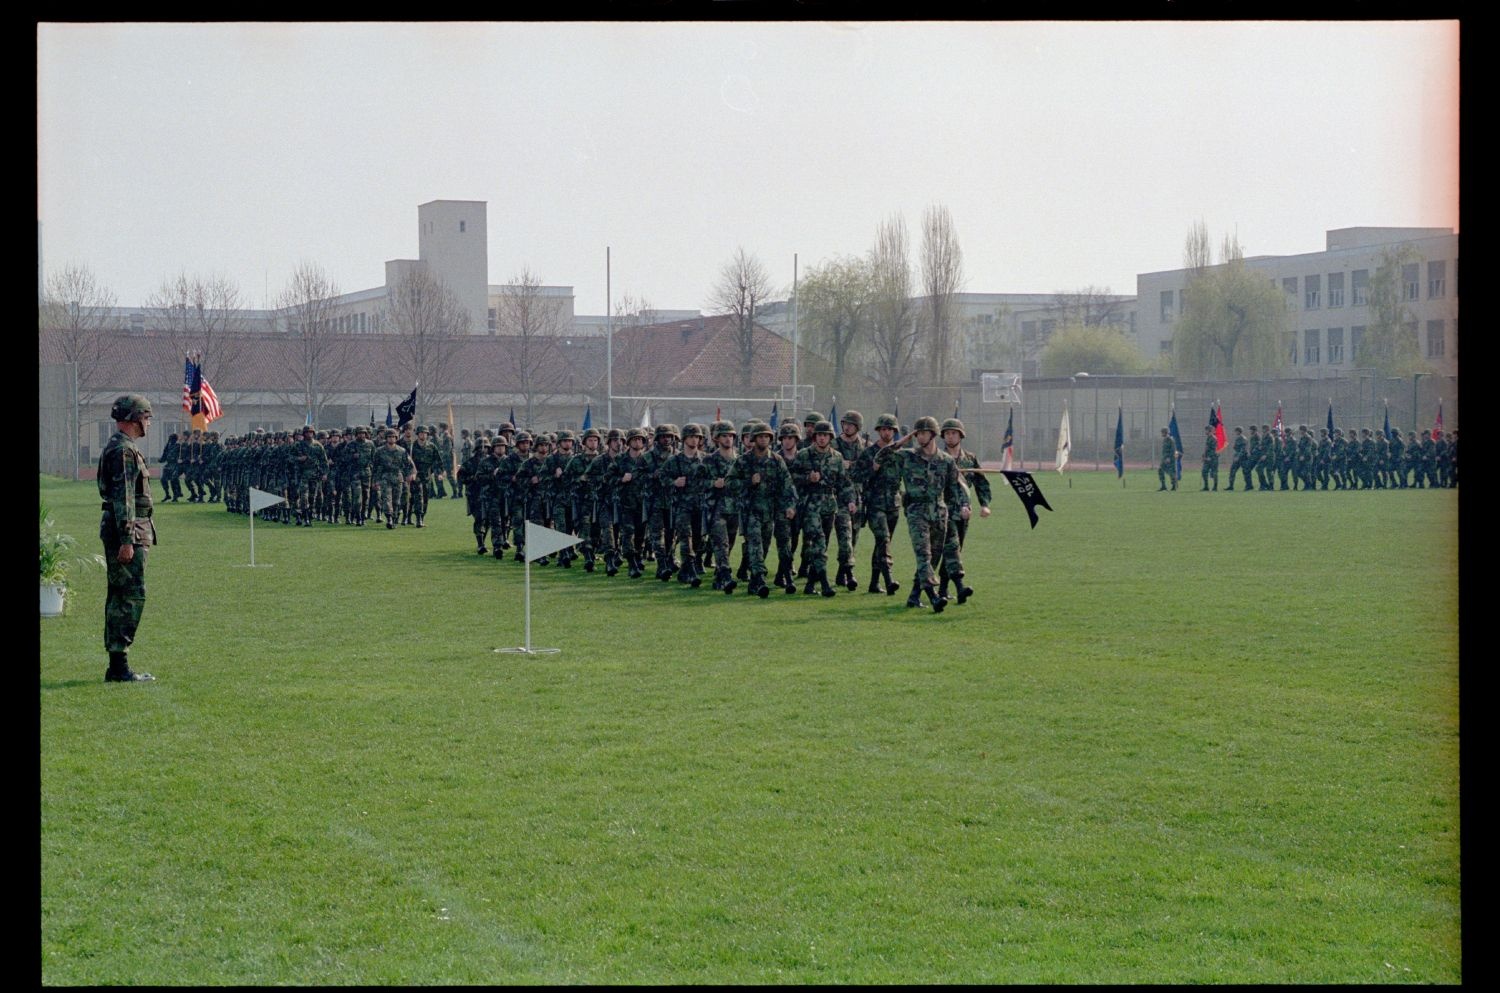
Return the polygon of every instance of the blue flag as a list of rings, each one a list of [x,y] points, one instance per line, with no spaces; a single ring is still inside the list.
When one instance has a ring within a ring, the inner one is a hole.
[[[1387,440],[1389,440],[1394,436],[1390,425],[1389,416],[1389,410],[1388,405],[1385,408],[1385,412],[1383,432]]]
[[[1176,451],[1176,477],[1179,481],[1182,477],[1182,459],[1183,445],[1178,426],[1174,407],[1169,425],[1169,434],[1173,441]]]
[[[1120,406],[1114,442],[1114,462],[1118,478],[1123,478],[1123,447],[1124,443],[1123,424],[1123,407]]]
[[[1330,402],[1327,417],[1327,424],[1326,424],[1329,437],[1331,440],[1335,430],[1334,426],[1333,407],[1331,400]]]
[[[305,421],[304,426],[312,426],[313,424],[312,411],[309,409],[305,417]]]
[[[388,399],[388,410],[385,421],[385,425],[388,427],[394,426],[394,418],[390,401]]]
[[[590,430],[592,426],[591,421],[591,404],[586,407],[586,412],[582,424],[581,430],[584,431]]]
[[[839,422],[838,417],[836,403],[836,396],[832,398],[832,405],[830,411],[830,415],[829,419],[831,424],[837,426]]]
[[[778,403],[773,402],[773,407],[769,421],[769,425],[774,431],[778,426],[779,420]]]

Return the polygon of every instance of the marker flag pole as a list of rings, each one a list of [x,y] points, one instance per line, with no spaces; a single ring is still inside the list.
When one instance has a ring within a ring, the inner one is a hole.
[[[582,542],[582,538],[566,534],[537,524],[528,520],[525,524],[525,617],[524,625],[525,639],[523,646],[493,649],[496,653],[519,654],[553,654],[561,652],[561,648],[534,648],[531,643],[531,562]]]

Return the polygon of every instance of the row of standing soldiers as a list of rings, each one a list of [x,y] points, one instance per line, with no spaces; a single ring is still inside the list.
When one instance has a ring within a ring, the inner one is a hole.
[[[1316,440],[1306,425],[1277,434],[1268,424],[1258,430],[1252,424],[1247,439],[1243,428],[1235,427],[1228,490],[1233,490],[1237,475],[1243,473],[1244,489],[1272,489],[1279,479],[1280,489],[1347,489],[1447,488],[1458,485],[1458,439],[1456,430],[1434,438],[1432,434],[1409,432],[1403,442],[1400,433],[1335,428],[1331,436],[1326,428],[1319,428]],[[1212,427],[1207,428],[1202,466],[1203,490],[1218,490],[1218,453]]]
[[[317,430],[309,426],[298,432],[262,432],[229,438],[216,463],[223,486],[228,511],[249,514],[251,488],[281,496],[286,502],[259,512],[265,519],[310,527],[315,520],[363,527],[368,520],[383,521],[388,529],[400,524],[424,527],[430,498],[448,495],[444,482],[452,483],[453,442],[445,426],[407,425],[401,433],[391,427]]]
[[[188,503],[218,502],[220,498],[222,445],[217,431],[193,429],[190,434],[184,430],[181,439],[175,432],[169,435],[159,461],[162,468],[161,481],[164,492],[164,502],[179,502],[182,498],[182,489],[185,482],[189,493]]]
[[[772,583],[790,595],[805,578],[804,594],[835,595],[834,585],[858,589],[853,552],[861,529],[868,524],[874,536],[869,591],[894,594],[902,585],[892,577],[890,540],[904,507],[918,565],[907,605],[918,607],[925,592],[935,611],[943,610],[951,582],[962,604],[974,591],[964,583],[961,549],[969,516],[968,475],[987,515],[991,493],[974,457],[962,449],[963,427],[955,418],[946,423],[949,452],[936,450],[937,421],[920,417],[915,449],[893,441],[898,425],[891,414],[877,419],[875,444],[860,434],[864,421],[858,411],[847,411],[837,436],[831,423],[811,415],[802,433],[791,423],[776,431],[763,422],[698,424],[640,429],[532,434],[504,424],[494,437],[478,437],[457,473],[468,502],[478,554],[500,557],[513,546],[517,562],[524,560],[525,522],[529,521],[582,538],[580,545],[558,552],[558,564],[568,568],[578,559],[589,573],[600,559],[609,577],[624,568],[637,579],[654,560],[656,578],[698,588],[712,567],[712,588],[731,595],[743,580],[752,596],[768,597],[766,558],[774,539],[779,564]],[[826,575],[829,539],[836,540],[838,566],[833,581]],[[738,570],[733,568],[732,547],[743,538]],[[794,565],[800,540],[801,565]]]

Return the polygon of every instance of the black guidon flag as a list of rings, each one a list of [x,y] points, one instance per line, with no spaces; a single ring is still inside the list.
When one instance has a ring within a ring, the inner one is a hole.
[[[1047,502],[1030,473],[1022,471],[1001,471],[1015,491],[1025,507],[1034,530],[1038,522],[1038,516],[1035,509],[1038,505],[1050,511],[1054,510]]]
[[[407,398],[397,405],[396,410],[398,421],[398,427],[403,427],[415,417],[417,391],[415,387]]]

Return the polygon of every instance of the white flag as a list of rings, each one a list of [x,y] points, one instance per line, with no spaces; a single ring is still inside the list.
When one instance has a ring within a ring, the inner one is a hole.
[[[581,542],[583,539],[539,525],[528,520],[525,529],[525,561],[530,562]]]
[[[285,502],[285,498],[251,486],[250,491],[250,507],[252,513],[277,504]]]
[[[1056,467],[1058,472],[1062,473],[1069,460],[1070,454],[1070,421],[1066,403],[1060,424],[1058,444],[1056,456]]]
[[[639,427],[643,429],[649,428],[651,427],[650,412],[650,408],[648,404],[644,410],[642,418]]]

